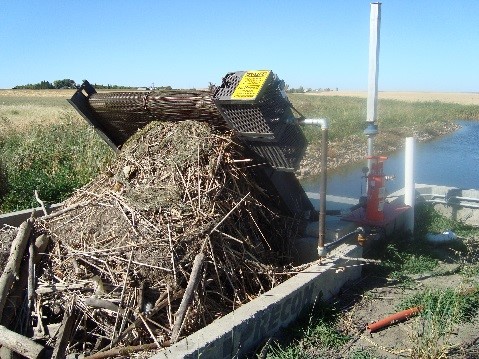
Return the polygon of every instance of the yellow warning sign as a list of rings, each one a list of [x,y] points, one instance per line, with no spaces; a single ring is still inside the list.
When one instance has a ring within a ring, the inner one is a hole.
[[[253,100],[256,98],[271,72],[270,70],[259,70],[257,71],[247,71],[243,76],[235,90],[231,96],[232,99],[247,100]]]

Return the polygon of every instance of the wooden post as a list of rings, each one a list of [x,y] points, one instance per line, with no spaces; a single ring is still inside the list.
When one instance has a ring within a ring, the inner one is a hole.
[[[73,299],[68,308],[66,308],[59,331],[57,335],[57,339],[56,344],[54,348],[53,353],[51,358],[54,359],[66,358],[65,352],[67,347],[74,332],[74,325],[76,321],[77,312],[75,309],[75,299]]]
[[[29,219],[20,225],[17,235],[12,244],[8,260],[4,270],[0,278],[0,320],[1,320],[9,291],[14,282],[19,276],[20,265],[33,227],[33,219]]]
[[[0,345],[9,349],[25,357],[33,359],[39,358],[42,355],[44,348],[43,346],[26,337],[8,329],[0,325]]]
[[[174,343],[178,340],[183,322],[188,306],[192,299],[200,278],[200,274],[202,266],[204,259],[204,253],[200,253],[196,255],[193,266],[187,286],[186,290],[179,308],[175,316],[175,322],[173,327],[171,339],[171,343]]]

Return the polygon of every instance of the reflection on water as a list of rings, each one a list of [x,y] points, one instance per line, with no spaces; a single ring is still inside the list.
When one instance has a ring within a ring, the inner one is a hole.
[[[421,183],[450,186],[462,188],[479,188],[479,121],[457,121],[462,127],[453,133],[432,141],[424,143],[416,143],[415,162],[415,183]],[[350,165],[334,171],[329,171],[328,175],[327,194],[357,198],[365,191],[365,184],[361,170],[365,163]],[[384,165],[384,174],[389,175],[396,175],[396,180],[387,182],[386,187],[388,194],[404,187],[404,149],[390,156]],[[319,192],[319,177],[301,183],[307,192]]]

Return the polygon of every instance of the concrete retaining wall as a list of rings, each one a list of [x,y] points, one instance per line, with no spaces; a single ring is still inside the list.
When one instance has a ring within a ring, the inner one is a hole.
[[[470,225],[479,226],[479,190],[473,189],[462,189],[454,187],[439,186],[426,184],[415,184],[416,200],[417,204],[427,202],[432,203],[437,211],[445,216],[454,220],[463,222]],[[402,201],[404,196],[404,190],[402,189],[388,196],[397,201]]]
[[[340,246],[320,265],[314,265],[257,298],[182,340],[152,357],[156,359],[175,358],[226,358],[240,357],[254,350],[269,337],[298,318],[302,314],[311,309],[316,300],[321,299],[325,301],[330,300],[347,282],[357,280],[361,275],[361,269],[356,260],[348,260],[343,257],[360,258],[362,254],[362,248],[358,246],[345,244]]]
[[[36,216],[39,217],[43,215],[43,211],[41,207],[36,207],[38,208],[24,210],[5,214],[0,214],[0,226],[7,225],[17,227],[31,216],[32,211],[35,210]],[[59,203],[60,204],[53,204],[46,208],[47,212],[50,213],[55,209],[61,206],[63,204]]]

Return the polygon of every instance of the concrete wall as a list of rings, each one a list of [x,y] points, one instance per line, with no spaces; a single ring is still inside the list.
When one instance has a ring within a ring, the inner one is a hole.
[[[419,200],[430,201],[434,203],[434,207],[437,211],[445,216],[454,220],[463,222],[470,225],[479,226],[479,190],[471,189],[463,189],[452,187],[418,184],[416,186],[416,190]]]
[[[5,214],[0,214],[0,226],[7,225],[17,227],[31,216],[32,211],[35,210],[36,217],[39,217],[43,215],[43,211],[41,207],[36,207],[38,208],[24,210]],[[60,204],[54,204],[46,208],[48,213],[51,213],[55,209],[61,206],[63,204],[59,203]]]
[[[445,216],[454,220],[463,222],[470,225],[479,226],[479,190],[473,189],[463,189],[452,187],[440,186],[424,184],[415,184],[416,198],[416,203],[422,203],[426,202],[433,203],[435,209]],[[403,200],[404,192],[402,189],[388,196],[397,201]]]
[[[357,260],[347,260],[342,257],[357,258],[362,257],[362,247],[344,244],[339,247],[320,265],[314,265],[250,302],[162,351],[151,357],[155,359],[176,358],[226,358],[240,357],[258,348],[266,338],[273,336],[278,330],[296,320],[302,314],[310,310],[315,302],[320,299],[326,301],[331,299],[349,281],[357,280],[361,274],[361,266],[357,266]]]

